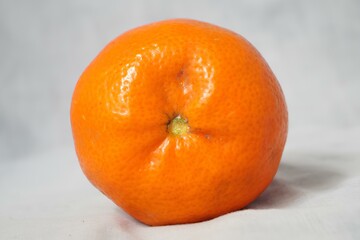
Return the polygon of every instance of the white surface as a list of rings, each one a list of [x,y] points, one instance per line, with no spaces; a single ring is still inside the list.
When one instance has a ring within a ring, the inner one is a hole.
[[[149,227],[139,223],[123,212],[93,187],[89,183],[82,174],[72,149],[63,149],[17,161],[5,162],[0,165],[0,239],[8,240],[15,239],[82,239],[86,240],[97,239],[152,239],[156,240],[167,239],[315,239],[360,239],[360,127],[339,131],[309,129],[290,137],[288,147],[275,180],[265,192],[253,203],[244,210],[231,213],[212,220],[199,223],[159,227]]]

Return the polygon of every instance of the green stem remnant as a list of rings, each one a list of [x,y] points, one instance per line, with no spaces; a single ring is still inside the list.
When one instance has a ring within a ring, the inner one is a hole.
[[[181,136],[188,133],[190,129],[190,128],[186,119],[179,115],[173,119],[171,121],[168,125],[168,132],[173,135],[176,136]]]

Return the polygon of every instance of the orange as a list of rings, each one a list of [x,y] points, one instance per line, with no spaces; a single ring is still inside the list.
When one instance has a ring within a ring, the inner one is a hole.
[[[236,33],[211,24],[193,20],[177,19],[153,23],[126,32],[108,44],[84,71],[77,84],[73,95],[71,109],[71,122],[76,151],[83,171],[89,180],[102,192],[133,217],[148,225],[162,225],[197,222],[209,219],[243,208],[263,192],[272,180],[278,168],[287,136],[287,109],[282,91],[276,78],[263,58],[251,44]]]

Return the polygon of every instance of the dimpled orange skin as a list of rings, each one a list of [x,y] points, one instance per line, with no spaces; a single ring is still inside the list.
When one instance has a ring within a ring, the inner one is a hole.
[[[275,175],[281,158],[287,135],[287,109],[282,91],[275,77],[265,61],[251,44],[235,33],[217,26],[194,20],[176,19],[163,21],[143,26],[124,33],[107,45],[86,69],[78,81],[73,96],[71,110],[71,122],[76,151],[83,171],[89,180],[102,192],[133,217],[148,225],[164,225],[196,222],[210,219],[245,207],[264,191]],[[178,116],[185,120],[188,131],[175,134],[169,130],[169,124]]]

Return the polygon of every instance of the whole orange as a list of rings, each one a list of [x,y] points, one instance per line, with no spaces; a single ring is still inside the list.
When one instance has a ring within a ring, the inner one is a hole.
[[[242,37],[233,32],[211,24],[193,20],[176,19],[157,22],[131,30],[119,36],[105,47],[86,69],[78,81],[73,96],[71,108],[71,122],[76,151],[83,171],[87,177],[97,188],[128,213],[140,221],[149,225],[161,225],[197,222],[209,219],[243,208],[257,197],[271,182],[278,168],[287,136],[287,109],[282,91],[274,75],[265,61],[253,46]]]

